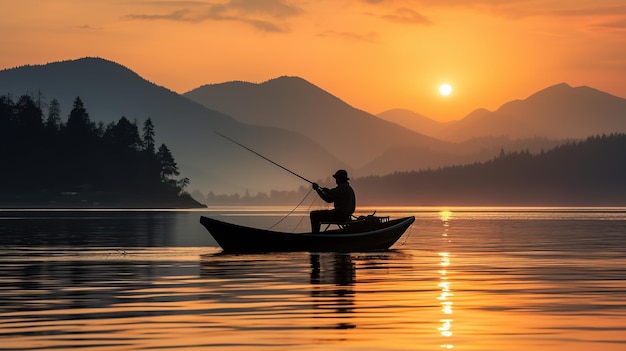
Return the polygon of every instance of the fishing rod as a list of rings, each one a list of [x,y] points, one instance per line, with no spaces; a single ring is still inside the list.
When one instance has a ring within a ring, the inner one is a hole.
[[[251,152],[269,162],[296,176],[305,181],[311,184],[315,183],[311,181],[292,171],[281,165],[262,155],[255,151],[236,141],[216,131],[214,131],[216,134],[222,137]]]

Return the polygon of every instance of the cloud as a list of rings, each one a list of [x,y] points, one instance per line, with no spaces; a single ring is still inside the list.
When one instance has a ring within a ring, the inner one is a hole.
[[[100,27],[93,27],[93,26],[88,24],[84,24],[84,25],[75,26],[71,27],[74,28],[82,30],[101,30],[104,28]]]
[[[626,17],[617,20],[602,22],[591,25],[592,28],[597,30],[622,33],[626,32]]]
[[[578,18],[603,17],[626,16],[626,6],[622,5],[617,6],[607,1],[600,1],[592,2],[582,5],[575,6],[568,2],[554,1],[556,2],[544,1],[534,4],[522,4],[498,7],[491,8],[497,13],[520,18],[539,16],[557,17],[564,18]]]
[[[147,5],[153,7],[189,6],[207,5],[207,1],[193,0],[186,1],[172,0],[155,0],[153,1],[126,1],[125,4],[134,5],[139,5],[143,6]]]
[[[256,29],[263,32],[270,32],[279,33],[287,31],[285,28],[270,21],[256,20],[248,19],[244,19],[240,22],[246,23],[252,26]]]
[[[230,0],[222,3],[212,3],[196,1],[185,1],[181,2],[169,1],[150,2],[146,4],[156,5],[161,7],[182,6],[184,7],[164,14],[129,14],[123,18],[132,20],[163,20],[196,23],[208,21],[227,21],[243,23],[263,32],[289,32],[289,19],[305,13],[303,9],[286,0]]]
[[[429,25],[433,23],[428,18],[424,16],[412,9],[408,8],[400,8],[395,10],[392,14],[384,15],[381,17],[392,22],[410,24],[425,25]]]
[[[376,42],[377,33],[372,32],[365,34],[360,34],[352,32],[348,32],[334,31],[326,31],[318,34],[318,36],[323,37],[335,37],[345,39],[352,41],[358,41],[363,42],[372,43]]]
[[[181,10],[174,11],[168,14],[157,15],[151,14],[132,14],[125,16],[126,19],[139,20],[169,20],[174,21],[193,22],[197,22],[201,20],[193,17],[193,12],[188,9],[183,9]]]
[[[400,13],[407,9],[414,11],[418,7],[422,12],[431,9],[453,8],[466,9],[479,12],[488,12],[510,18],[522,18],[538,16],[577,17],[606,16],[626,15],[626,6],[622,0],[598,0],[585,2],[581,1],[562,0],[450,0],[358,0],[381,9],[390,9]]]
[[[283,0],[266,0],[262,1],[256,0],[232,0],[224,6],[228,9],[236,11],[241,13],[268,15],[275,18],[286,18],[295,16],[300,14],[303,10]]]

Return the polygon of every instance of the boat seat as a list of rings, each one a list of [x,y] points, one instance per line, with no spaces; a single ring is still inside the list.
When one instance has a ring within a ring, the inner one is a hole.
[[[324,221],[320,222],[320,225],[326,225],[326,226],[323,231],[323,232],[327,231],[330,227],[331,225],[335,225],[336,226],[340,229],[342,230],[346,229],[349,225],[354,223],[361,219],[359,218],[358,218],[353,215],[351,215],[347,220],[343,221]]]
[[[326,225],[326,226],[323,231],[323,232],[327,231],[330,227],[331,225],[335,225],[340,229],[345,229],[349,224],[355,222],[351,220],[347,220],[349,221],[323,221],[319,223],[322,225]]]
[[[331,225],[335,225],[341,230],[345,230],[349,228],[355,230],[359,230],[364,228],[368,228],[373,229],[377,224],[389,222],[389,216],[379,217],[381,216],[376,216],[372,215],[355,217],[356,216],[352,216],[348,221],[323,221],[319,224],[326,225],[323,231],[327,231]]]

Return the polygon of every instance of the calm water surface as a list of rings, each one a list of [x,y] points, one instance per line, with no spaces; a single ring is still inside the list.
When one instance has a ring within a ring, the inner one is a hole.
[[[0,211],[0,350],[346,350],[626,350],[626,208],[379,208],[377,213],[397,217],[414,214],[418,220],[390,252],[339,254],[294,253],[247,255],[224,255],[198,221],[202,214],[246,225],[289,231],[304,231],[309,222],[304,213],[295,213],[283,220],[290,208],[213,208],[200,211]]]

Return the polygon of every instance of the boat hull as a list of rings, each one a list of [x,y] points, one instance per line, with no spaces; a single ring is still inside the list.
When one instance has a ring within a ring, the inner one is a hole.
[[[225,252],[240,253],[285,252],[305,251],[310,252],[359,252],[382,251],[387,250],[399,239],[415,220],[412,216],[359,228],[359,230],[334,230],[321,233],[289,233],[253,228],[225,222],[207,217],[201,216],[200,222],[210,233]]]

